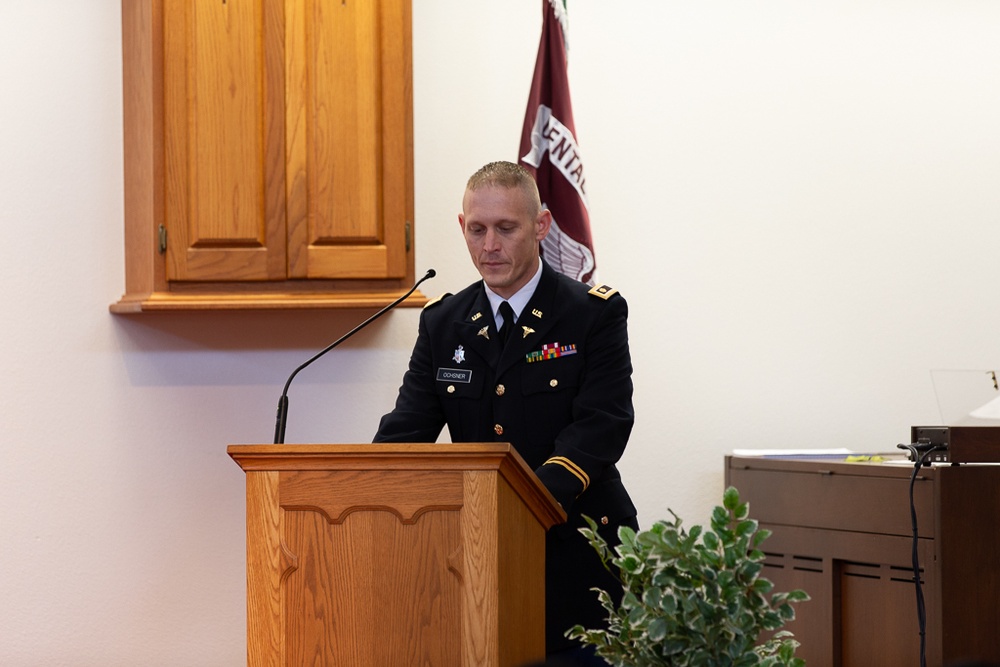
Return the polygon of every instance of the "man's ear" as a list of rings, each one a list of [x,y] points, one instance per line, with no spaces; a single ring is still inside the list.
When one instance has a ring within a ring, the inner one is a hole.
[[[465,227],[464,213],[459,213],[458,216],[458,221],[461,229],[464,235]]]
[[[536,220],[536,240],[540,241],[546,237],[549,232],[551,227],[552,217],[551,212],[547,209],[543,209],[539,214]]]

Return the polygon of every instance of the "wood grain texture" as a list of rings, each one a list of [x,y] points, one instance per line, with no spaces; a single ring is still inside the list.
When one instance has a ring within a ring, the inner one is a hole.
[[[502,638],[516,636],[524,638],[519,642],[501,642],[499,646],[499,665],[526,665],[545,652],[544,636],[533,634],[532,629],[545,627],[545,532],[534,529],[536,521],[531,511],[511,485],[502,480],[497,487],[498,519],[498,538],[497,586],[506,593],[498,598],[498,636]]]
[[[168,234],[167,280],[269,280],[285,278],[285,230],[283,60],[272,55],[281,52],[282,16],[280,0],[246,0],[226,3],[189,0],[166,0],[164,19],[165,49],[166,222]]]
[[[284,628],[288,665],[459,665],[460,611],[460,581],[448,568],[447,551],[458,539],[459,511],[430,511],[421,514],[415,522],[405,524],[392,512],[359,509],[350,513],[343,522],[330,523],[324,514],[303,510],[285,511],[285,534],[301,565],[282,584],[285,606]]]
[[[908,489],[912,466],[818,461],[770,460],[727,457],[726,484],[735,486],[750,505],[750,515],[774,533],[763,545],[767,555],[764,574],[781,590],[802,587],[813,599],[797,606],[797,618],[789,627],[803,645],[796,653],[810,664],[853,665],[908,665],[918,662],[919,639],[913,575]],[[922,468],[915,485],[916,511],[920,538],[916,547],[921,567],[927,622],[927,664],[936,667],[967,661],[1000,662],[1000,606],[1000,577],[994,565],[1000,546],[1000,498],[1000,466],[963,465]]]
[[[284,658],[285,648],[283,626],[284,610],[281,597],[281,581],[295,566],[295,556],[288,551],[282,541],[280,513],[278,502],[278,473],[272,472],[248,472],[246,482],[247,508],[247,572],[248,664],[274,666],[289,664]]]
[[[110,307],[111,311],[118,314],[127,314],[235,310],[340,309],[344,308],[373,309],[384,307],[407,292],[408,288],[390,292],[359,292],[353,287],[344,291],[282,292],[236,289],[225,291],[211,291],[202,293],[191,291],[160,292],[149,294],[127,295]],[[428,302],[427,296],[417,290],[397,307],[421,307]]]
[[[508,443],[455,443],[443,445],[420,443],[399,443],[395,444],[348,444],[326,445],[304,444],[235,444],[228,447],[227,452],[245,471],[258,470],[285,471],[324,470],[457,470],[461,471],[476,470],[496,471],[511,487],[544,529],[566,521],[566,514],[513,447]]]
[[[124,179],[125,243],[128,259],[126,263],[126,294],[141,297],[152,293],[157,285],[164,282],[163,262],[154,262],[154,254],[150,250],[156,245],[156,230],[163,221],[163,148],[162,11],[161,0],[145,2],[126,1],[122,3],[123,63]],[[134,252],[145,248],[147,252]]]
[[[407,276],[406,223],[412,221],[412,154],[411,123],[410,66],[410,27],[408,2],[396,0],[360,3],[331,3],[314,0],[291,0],[286,38],[288,141],[289,234],[288,275],[295,278],[378,278]]]
[[[461,472],[457,471],[385,470],[374,476],[370,471],[341,470],[308,472],[298,471],[282,473],[280,487],[281,504],[284,509],[308,510],[321,513],[329,523],[343,523],[352,512],[383,511],[393,513],[402,524],[414,524],[421,514],[430,511],[458,511],[464,504]]]
[[[461,541],[463,549],[463,576],[461,629],[463,637],[462,648],[462,665],[497,665],[499,660],[498,611],[496,592],[499,588],[498,556],[499,538],[496,522],[498,514],[497,497],[492,483],[494,479],[489,472],[469,471],[463,477],[465,503],[461,518]]]
[[[378,667],[386,665],[463,665],[469,667],[515,667],[544,658],[544,550],[546,529],[566,517],[509,444],[477,443],[460,445],[230,445],[228,452],[247,474],[248,658],[250,665],[342,664]]]
[[[369,3],[330,3],[313,0],[241,0],[234,2],[187,0],[131,0],[123,3],[126,293],[109,310],[124,314],[182,310],[381,307],[403,294],[414,280],[411,19],[409,0],[381,0]],[[166,230],[166,253],[159,252],[159,229]],[[418,294],[405,305],[423,305],[427,300]]]

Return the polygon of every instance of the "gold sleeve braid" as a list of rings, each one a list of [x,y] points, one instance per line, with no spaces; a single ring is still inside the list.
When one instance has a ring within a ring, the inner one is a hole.
[[[590,479],[586,472],[566,457],[558,456],[554,456],[547,460],[544,465],[551,464],[559,465],[564,468],[576,477],[583,485],[583,492],[589,487]]]

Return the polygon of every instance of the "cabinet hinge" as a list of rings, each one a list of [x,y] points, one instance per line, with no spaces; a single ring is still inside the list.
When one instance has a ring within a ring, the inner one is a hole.
[[[160,224],[158,230],[158,249],[160,254],[164,254],[167,249],[167,231],[164,225]]]
[[[410,252],[411,248],[411,222],[406,220],[405,227],[405,244],[406,252]]]

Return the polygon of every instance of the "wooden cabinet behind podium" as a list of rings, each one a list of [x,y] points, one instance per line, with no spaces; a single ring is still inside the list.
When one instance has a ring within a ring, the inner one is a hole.
[[[566,517],[513,449],[507,444],[467,444],[459,445],[231,445],[229,452],[247,474],[247,567],[248,665],[341,665],[381,667],[396,665],[461,665],[467,667],[513,667],[544,658],[544,549],[546,529]]]
[[[366,2],[323,2],[308,0],[126,0],[122,1],[124,114],[126,292],[112,312],[385,305],[414,281],[411,0],[370,0]]]
[[[774,533],[762,546],[767,554],[765,574],[781,590],[803,588],[813,599],[797,606],[797,620],[789,626],[802,645],[796,654],[817,666],[919,665],[919,630],[912,567],[912,529],[908,497],[912,465],[848,463],[833,461],[726,457],[726,483],[737,488],[750,505],[750,515]],[[917,550],[922,571],[926,613],[926,654],[928,666],[956,665],[966,661],[1000,662],[1000,466],[965,465],[922,468],[914,487],[919,536]]]

